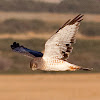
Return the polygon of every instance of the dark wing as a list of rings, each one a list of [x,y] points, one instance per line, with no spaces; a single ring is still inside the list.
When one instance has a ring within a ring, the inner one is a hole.
[[[42,57],[46,58],[49,57],[58,59],[67,60],[70,53],[71,53],[72,49],[72,48],[71,44],[75,42],[75,36],[78,30],[80,23],[83,19],[82,20],[83,15],[80,14],[73,19],[74,20],[69,20],[60,28],[59,29],[56,33],[57,34],[55,34],[49,39],[48,40],[45,45],[45,49],[44,56]]]
[[[23,46],[20,46],[19,43],[14,42],[11,46],[11,49],[15,52],[17,52],[25,55],[26,56],[33,58],[36,57],[42,57],[43,55],[43,53],[35,51],[28,49]]]

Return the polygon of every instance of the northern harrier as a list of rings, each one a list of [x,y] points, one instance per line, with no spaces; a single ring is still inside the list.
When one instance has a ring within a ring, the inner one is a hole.
[[[31,63],[30,61],[30,66],[32,69],[33,70],[40,69],[38,70],[53,71],[65,71],[67,70],[74,71],[78,69],[79,70],[91,70],[88,68],[83,68],[81,67],[67,62],[69,54],[72,52],[72,46],[71,46],[74,42],[75,44],[75,36],[78,30],[80,23],[83,19],[83,15],[80,14],[77,16],[72,20],[69,19],[64,25],[60,28],[59,29],[50,39],[48,39],[45,45],[45,51],[43,56],[43,53],[35,51],[28,49],[23,46],[20,46],[19,43],[14,42],[12,46],[11,44],[11,47],[13,51],[21,53],[28,56],[32,58]]]

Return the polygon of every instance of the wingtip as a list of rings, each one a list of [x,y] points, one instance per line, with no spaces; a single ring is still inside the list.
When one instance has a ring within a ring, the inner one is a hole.
[[[81,22],[83,20],[83,16],[85,15],[82,14],[78,14],[75,18],[70,21],[71,22],[67,24],[72,25],[76,23],[77,22]]]
[[[80,13],[81,14],[79,14],[75,17],[79,16],[82,16],[83,18],[84,15]]]
[[[83,20],[83,16],[85,15],[82,14],[78,14],[75,18],[71,20],[70,18],[68,21],[67,20],[65,24],[63,24],[63,26],[59,28],[56,32],[56,33],[61,29],[65,27],[67,25],[72,25],[76,23],[77,22],[81,22]]]
[[[14,44],[10,45],[11,49],[13,49],[20,46],[19,43],[14,42],[12,43]]]

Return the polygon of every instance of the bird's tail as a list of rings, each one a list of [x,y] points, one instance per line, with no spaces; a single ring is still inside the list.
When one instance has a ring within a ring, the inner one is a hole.
[[[92,69],[94,68],[83,68],[81,66],[79,70],[90,71],[94,70]]]

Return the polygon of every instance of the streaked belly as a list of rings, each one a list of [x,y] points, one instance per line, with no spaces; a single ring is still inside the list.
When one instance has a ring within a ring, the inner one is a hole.
[[[45,65],[43,69],[43,70],[52,71],[65,71],[67,68],[66,62],[62,60],[52,59],[54,60],[47,60],[45,61]]]

